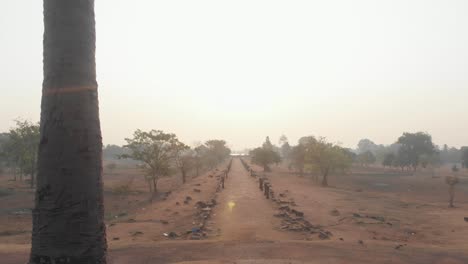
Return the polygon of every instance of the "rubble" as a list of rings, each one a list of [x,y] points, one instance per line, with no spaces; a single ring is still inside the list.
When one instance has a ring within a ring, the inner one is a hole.
[[[335,209],[331,211],[330,210],[330,215],[335,216],[340,216],[340,212],[336,209]]]

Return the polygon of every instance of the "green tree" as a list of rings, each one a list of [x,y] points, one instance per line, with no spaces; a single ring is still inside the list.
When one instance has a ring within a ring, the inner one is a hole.
[[[328,142],[323,138],[319,138],[315,140],[311,140],[305,145],[306,149],[306,163],[310,164],[314,168],[322,175],[322,186],[328,186],[328,178],[329,174],[338,171],[345,171],[351,164],[351,157],[347,153],[345,149],[337,145]]]
[[[360,154],[367,152],[371,152],[374,153],[378,146],[372,141],[368,139],[361,139],[358,143],[358,144],[357,152]]]
[[[9,141],[9,134],[7,133],[0,133],[0,167],[3,168],[8,167],[9,163],[9,156],[8,156],[6,148]]]
[[[462,163],[462,167],[466,169],[468,169],[468,147],[462,147],[461,149],[462,153],[462,157],[461,159]]]
[[[270,171],[269,165],[275,163],[279,163],[281,160],[280,156],[277,152],[273,150],[273,146],[270,141],[268,136],[266,139],[262,146],[262,147],[255,148],[254,150],[250,151],[250,154],[252,162],[253,163],[257,164],[263,167],[264,171]]]
[[[206,150],[206,158],[209,168],[213,168],[229,157],[231,151],[226,145],[226,141],[222,140],[209,140],[205,142]]]
[[[194,148],[194,164],[196,176],[198,177],[201,169],[202,169],[205,163],[208,151],[208,148],[204,145],[200,145]]]
[[[421,132],[415,133],[405,133],[398,139],[397,143],[401,144],[399,151],[399,153],[407,159],[407,164],[413,168],[413,170],[417,170],[416,169],[420,163],[420,158],[422,154],[431,155],[435,152],[435,147],[432,141],[432,137],[429,134]]]
[[[278,142],[279,142],[279,146],[281,146],[287,142],[288,142],[288,138],[283,134],[284,135],[281,135]]]
[[[7,149],[9,151],[8,155],[11,155],[14,160],[20,171],[20,176],[28,174],[30,175],[30,180],[31,188],[33,188],[35,184],[35,179],[37,159],[37,155],[40,135],[39,130],[39,124],[34,124],[29,121],[25,120],[15,120],[16,126],[9,131],[9,138],[10,144]]]
[[[188,170],[192,167],[193,161],[192,151],[191,151],[190,147],[179,141],[176,141],[173,147],[175,162],[175,163],[177,167],[180,171],[182,176],[182,182],[185,183],[186,181],[186,177]]]
[[[374,154],[370,151],[366,151],[357,155],[357,160],[361,165],[362,166],[368,166],[376,162],[376,158]]]
[[[281,145],[280,151],[281,153],[281,157],[284,159],[289,159],[289,158],[291,151],[291,147],[288,142],[285,142],[285,143]]]
[[[382,165],[385,167],[392,167],[396,158],[396,155],[393,153],[387,153],[387,155],[386,153],[382,162]]]
[[[180,143],[175,134],[165,133],[159,130],[152,130],[148,132],[145,132],[138,129],[134,133],[132,138],[124,138],[127,143],[124,147],[128,149],[130,153],[121,155],[120,157],[131,159],[142,162],[141,167],[144,171],[146,180],[148,183],[149,189],[152,194],[152,198],[157,192],[157,186],[158,180],[162,177],[170,175],[171,165],[175,156],[175,151],[174,146],[180,145]]]
[[[316,141],[315,137],[311,136],[304,136],[306,137],[301,137],[298,141],[298,145],[292,147],[289,156],[290,163],[290,167],[294,168],[299,172],[300,176],[304,176],[305,165],[306,145]]]
[[[44,16],[43,66],[44,78],[42,89],[40,132],[40,141],[38,155],[37,187],[33,215],[32,244],[29,264],[47,263],[106,263],[106,253],[107,249],[102,186],[102,140],[99,115],[95,60],[95,38],[94,0],[44,0],[43,12]]]

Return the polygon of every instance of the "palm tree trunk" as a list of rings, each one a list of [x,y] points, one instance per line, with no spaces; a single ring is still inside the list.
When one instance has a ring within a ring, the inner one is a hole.
[[[105,264],[107,251],[102,188],[102,141],[99,117],[98,100],[95,64],[95,35],[94,0],[44,0],[44,67],[44,78],[42,94],[40,133],[40,142],[38,156],[37,183],[33,221],[32,245],[29,263],[96,263]]]

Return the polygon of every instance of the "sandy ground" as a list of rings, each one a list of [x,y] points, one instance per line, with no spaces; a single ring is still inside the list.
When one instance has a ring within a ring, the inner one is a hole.
[[[433,176],[427,173],[410,176],[395,172],[390,174],[381,168],[353,168],[354,174],[331,176],[329,188],[320,187],[309,177],[300,177],[281,167],[273,167],[273,172],[267,174],[275,192],[285,194],[287,198],[294,201],[294,209],[303,212],[306,220],[331,232],[329,239],[319,239],[316,233],[286,231],[281,229],[281,220],[274,216],[278,211],[278,205],[270,199],[266,199],[259,190],[257,179],[248,175],[238,159],[234,159],[231,170],[225,182],[225,188],[218,191],[219,176],[224,165],[189,181],[183,185],[176,179],[164,179],[160,185],[161,192],[171,194],[161,196],[151,204],[147,200],[146,186],[136,170],[120,169],[105,177],[106,217],[108,225],[109,263],[332,263],[432,263],[437,264],[468,263],[467,223],[463,218],[468,216],[467,182],[463,175],[457,190],[456,208],[447,208],[447,188],[443,183],[442,175]],[[30,216],[25,209],[32,206],[32,192],[18,183],[8,182],[6,178],[0,178],[0,186],[4,189],[11,188],[14,193],[0,197],[0,263],[26,263],[29,245],[31,222]],[[216,199],[216,206],[205,209],[209,214],[202,236],[193,241],[190,230],[200,225],[200,207],[196,205],[198,201],[207,202]],[[117,188],[131,182],[131,194],[116,194]],[[163,235],[171,232],[177,235],[172,238]]]

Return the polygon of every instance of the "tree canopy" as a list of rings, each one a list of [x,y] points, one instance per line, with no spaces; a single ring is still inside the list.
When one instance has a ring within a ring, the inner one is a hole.
[[[347,154],[347,150],[333,143],[327,142],[325,138],[321,137],[315,140],[310,140],[305,146],[306,151],[305,158],[306,162],[310,164],[317,171],[322,175],[322,186],[328,186],[328,174],[338,171],[344,171],[351,165],[352,161],[351,156]]]
[[[279,163],[281,160],[279,153],[274,150],[273,146],[268,136],[265,141],[262,145],[262,147],[255,148],[254,150],[250,151],[250,154],[252,162],[253,163],[257,164],[263,167],[264,171],[270,171],[269,165],[275,163]]]
[[[0,139],[0,151],[1,161],[4,165],[13,169],[15,173],[19,170],[20,178],[21,180],[22,175],[30,175],[31,179],[31,187],[33,187],[35,183],[35,179],[37,158],[40,135],[39,130],[39,124],[31,122],[27,120],[15,120],[15,127],[11,128],[8,133],[3,133]]]
[[[141,167],[144,171],[151,191],[155,194],[157,191],[157,182],[161,177],[169,175],[171,170],[171,162],[175,155],[175,147],[180,143],[175,134],[165,133],[160,130],[152,130],[148,132],[145,132],[138,129],[134,133],[132,138],[124,138],[127,143],[124,147],[130,150],[130,154],[124,154],[119,157],[124,158],[128,158],[142,162]]]
[[[415,170],[420,163],[420,157],[423,155],[431,155],[435,152],[435,147],[432,141],[432,138],[429,134],[421,132],[413,133],[409,133],[405,132],[400,138],[399,136],[397,143],[401,144],[399,151],[399,155],[406,159],[404,163],[399,165],[407,165],[413,167]]]

